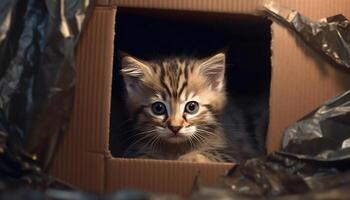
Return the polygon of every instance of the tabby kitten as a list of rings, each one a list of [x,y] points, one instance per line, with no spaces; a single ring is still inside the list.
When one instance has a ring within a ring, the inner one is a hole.
[[[196,59],[174,57],[161,60],[149,61],[144,61],[128,55],[122,56],[121,69],[122,74],[125,85],[127,97],[127,107],[133,120],[134,125],[134,129],[128,133],[133,140],[125,152],[125,157],[136,157],[160,159],[165,159],[200,162],[215,162],[234,161],[229,152],[227,140],[221,127],[218,118],[225,105],[226,101],[224,76],[225,72],[225,54],[219,53],[209,58],[200,60]]]

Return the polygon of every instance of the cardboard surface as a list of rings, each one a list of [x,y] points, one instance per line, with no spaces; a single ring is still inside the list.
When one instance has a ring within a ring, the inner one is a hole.
[[[107,162],[106,188],[106,192],[111,192],[115,191],[115,188],[121,189],[130,187],[145,191],[180,194],[184,196],[190,195],[196,175],[200,175],[202,183],[207,184],[212,184],[216,182],[218,177],[226,173],[233,165],[232,163],[210,164],[192,163],[176,161],[145,160],[137,159],[109,158]]]
[[[350,89],[350,79],[349,75],[337,70],[333,67],[306,45],[291,32],[278,24],[274,23],[272,26],[272,74],[270,104],[270,120],[267,144],[269,152],[278,149],[284,129],[288,126],[316,108],[331,97]],[[341,13],[350,19],[350,1],[342,0],[331,1],[327,0],[293,1],[281,0],[281,5],[295,9],[314,20],[330,16]]]
[[[116,9],[109,7],[96,7],[83,33],[76,50],[76,64],[77,68],[76,87],[76,94],[72,120],[70,128],[58,150],[55,156],[49,173],[70,183],[87,190],[102,192],[104,183],[104,156],[108,149],[109,120],[110,98],[113,59],[114,31]]]
[[[275,24],[273,26],[274,33],[272,43],[273,55],[272,64],[273,72],[271,85],[270,108],[270,121],[267,144],[270,152],[279,148],[282,135],[285,128],[295,121],[296,121],[309,112],[315,109],[324,102],[330,98],[350,88],[350,82],[349,75],[336,70],[324,62],[322,58],[312,50],[305,46],[300,40],[297,40],[285,29]]]
[[[171,0],[110,0],[110,4],[122,7],[133,7],[152,8],[169,9],[182,10],[205,11],[215,12],[238,13],[254,13],[260,8],[262,0],[202,0],[175,0],[177,1]]]
[[[217,176],[230,168],[231,164],[194,164],[169,161],[154,161],[111,158],[108,148],[110,96],[113,61],[113,46],[116,6],[194,10],[222,12],[255,13],[260,6],[262,1],[254,0],[250,1],[242,0],[177,0],[98,0],[93,15],[87,25],[77,49],[77,71],[76,96],[71,127],[57,153],[53,161],[50,174],[58,177],[85,190],[101,192],[108,192],[127,187],[135,187],[141,189],[165,193],[173,192],[184,195],[188,195],[190,191],[191,181],[199,169],[207,183],[214,183]],[[331,97],[340,92],[350,88],[350,79],[347,75],[335,70],[311,50],[293,36],[289,31],[277,24],[272,24],[273,33],[272,46],[273,55],[272,60],[272,79],[270,104],[271,110],[268,143],[268,147],[270,151],[277,148],[284,128]],[[280,0],[281,4],[300,11],[311,19],[315,19],[340,13],[350,18],[350,0]]]

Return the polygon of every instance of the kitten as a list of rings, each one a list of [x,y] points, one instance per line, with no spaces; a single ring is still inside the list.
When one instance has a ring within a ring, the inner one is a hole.
[[[134,129],[128,133],[133,140],[125,152],[125,157],[135,157],[178,160],[200,162],[223,162],[227,161],[232,162],[236,160],[231,155],[228,141],[219,123],[218,118],[224,108],[226,101],[224,74],[225,74],[225,54],[219,53],[206,59],[181,58],[177,57],[151,61],[144,61],[128,55],[122,56],[121,65],[121,71],[125,85],[127,97],[127,107],[134,124]]]

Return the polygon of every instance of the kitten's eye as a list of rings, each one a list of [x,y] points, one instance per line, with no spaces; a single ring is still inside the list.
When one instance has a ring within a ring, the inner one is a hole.
[[[151,105],[152,112],[156,115],[162,115],[166,113],[166,108],[164,104],[160,102],[156,102]]]
[[[194,101],[192,101],[188,102],[185,106],[185,112],[190,113],[188,114],[193,114],[197,113],[199,109],[199,105],[198,103]]]

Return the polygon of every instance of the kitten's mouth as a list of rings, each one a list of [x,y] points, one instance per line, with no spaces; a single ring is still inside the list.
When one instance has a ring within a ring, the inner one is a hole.
[[[165,139],[167,141],[171,143],[179,143],[183,142],[187,140],[187,137],[183,136],[185,135],[179,134],[174,134],[170,136]]]

